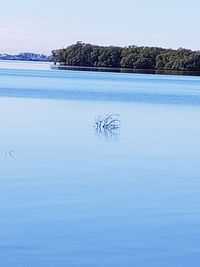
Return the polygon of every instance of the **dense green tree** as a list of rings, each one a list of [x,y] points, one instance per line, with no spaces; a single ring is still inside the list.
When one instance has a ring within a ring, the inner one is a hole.
[[[52,61],[57,62],[63,65],[75,66],[98,67],[126,68],[137,69],[176,70],[185,71],[200,71],[200,51],[193,51],[181,48],[176,50],[170,49],[165,49],[157,47],[143,47],[131,46],[123,48],[119,47],[109,46],[99,46],[77,42],[77,43],[62,49],[52,51]]]

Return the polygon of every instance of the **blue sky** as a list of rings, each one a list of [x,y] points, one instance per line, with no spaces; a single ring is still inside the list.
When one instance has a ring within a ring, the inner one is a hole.
[[[103,0],[36,0],[7,0],[1,3],[0,30],[0,53],[16,53],[24,51],[29,51],[45,53],[49,54],[52,49],[61,48],[80,40],[80,41],[103,45],[122,45],[120,46],[132,45],[159,46],[173,48],[184,47],[197,50],[200,50],[199,18],[200,0]]]

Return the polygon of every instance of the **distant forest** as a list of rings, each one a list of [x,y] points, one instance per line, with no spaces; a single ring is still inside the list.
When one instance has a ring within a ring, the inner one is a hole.
[[[62,65],[74,66],[95,67],[123,68],[136,69],[168,70],[185,71],[200,71],[200,51],[194,51],[182,48],[176,50],[170,49],[165,49],[158,47],[144,47],[130,46],[122,48],[123,47],[107,46],[100,46],[88,44],[87,43],[77,42],[77,43],[62,49],[52,51],[51,61],[58,62]]]

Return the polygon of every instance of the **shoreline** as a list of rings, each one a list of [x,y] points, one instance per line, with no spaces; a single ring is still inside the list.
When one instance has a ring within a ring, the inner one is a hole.
[[[150,74],[169,75],[196,76],[200,76],[200,71],[185,71],[169,70],[165,70],[145,69],[135,69],[121,68],[101,67],[93,67],[79,66],[59,65],[50,65],[51,69],[54,70],[63,70],[80,71],[84,71],[103,72],[120,73],[124,73],[143,74]]]
[[[98,72],[119,73],[140,74],[162,75],[170,75],[187,76],[200,77],[200,71],[185,71],[169,70],[165,70],[145,69],[136,69],[122,68],[102,67],[94,67],[80,66],[60,65],[59,64],[55,65],[52,61],[43,61],[23,60],[0,60],[0,63],[7,63],[11,64],[20,63],[25,64],[23,63],[41,64],[45,64],[46,66],[46,70],[58,70],[79,71],[85,71]]]

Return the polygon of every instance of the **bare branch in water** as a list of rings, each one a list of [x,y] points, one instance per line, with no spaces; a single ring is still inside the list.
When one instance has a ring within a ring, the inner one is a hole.
[[[120,115],[118,114],[107,114],[103,115],[99,115],[96,119],[95,122],[95,130],[98,135],[103,135],[107,138],[117,137],[120,133],[120,125],[121,127]]]

